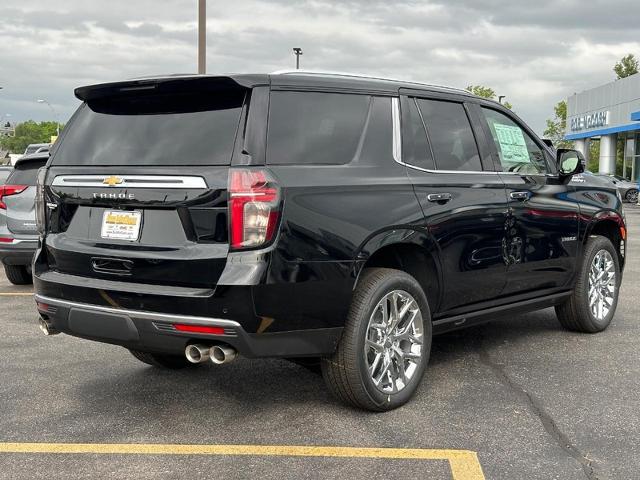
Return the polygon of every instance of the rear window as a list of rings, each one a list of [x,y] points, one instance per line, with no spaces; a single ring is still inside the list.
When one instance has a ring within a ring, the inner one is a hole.
[[[19,162],[15,167],[5,182],[8,185],[22,185],[35,186],[36,184],[38,169],[42,167],[46,164],[47,159],[40,160],[32,160],[24,162]]]
[[[244,91],[226,91],[222,93],[206,95],[200,94],[145,95],[94,100],[82,105],[74,117],[52,160],[53,165],[89,165],[112,166],[132,165],[145,166],[206,165],[230,165],[233,146],[244,98]]]
[[[271,92],[267,147],[267,163],[272,164],[344,164],[350,162],[355,156],[368,112],[371,97],[364,95],[340,94],[312,92],[276,92]]]
[[[12,169],[6,168],[0,168],[0,185],[4,184],[10,173],[11,173]]]

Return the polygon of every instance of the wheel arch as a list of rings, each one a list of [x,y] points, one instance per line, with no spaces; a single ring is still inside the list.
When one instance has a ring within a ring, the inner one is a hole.
[[[589,237],[596,235],[603,236],[609,239],[612,243],[618,255],[620,266],[624,265],[625,252],[624,245],[627,233],[626,228],[626,224],[622,215],[615,211],[608,210],[599,212],[593,217],[587,226],[583,240],[583,249]]]
[[[365,268],[379,267],[384,268],[391,268],[403,271],[414,277],[421,286],[426,296],[433,314],[437,310],[441,296],[442,277],[441,266],[437,248],[435,243],[428,234],[419,230],[408,229],[394,229],[379,233],[365,242],[360,251],[356,268],[356,280],[354,288],[358,285],[360,275]]]

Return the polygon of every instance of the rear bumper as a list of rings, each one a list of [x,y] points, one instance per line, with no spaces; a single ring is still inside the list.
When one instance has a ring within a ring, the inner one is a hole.
[[[36,240],[14,239],[12,243],[0,243],[0,262],[7,265],[30,265],[38,246],[38,241],[36,237]]]
[[[79,337],[148,352],[183,355],[186,347],[189,343],[218,344],[227,344],[232,346],[241,354],[247,357],[294,357],[327,355],[334,351],[343,328],[326,328],[269,333],[247,333],[237,321],[225,319],[162,313],[107,307],[69,301],[36,294],[35,297],[40,315],[58,331]],[[217,335],[189,333],[178,331],[174,328],[175,323],[223,328],[224,334]]]

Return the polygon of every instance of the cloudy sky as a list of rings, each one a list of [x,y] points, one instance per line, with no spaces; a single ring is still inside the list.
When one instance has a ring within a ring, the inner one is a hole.
[[[295,66],[292,46],[303,47],[302,67],[307,69],[357,72],[462,87],[471,84],[489,85],[513,103],[515,111],[541,133],[555,103],[568,95],[614,80],[613,63],[630,51],[640,57],[638,30],[640,4],[639,0],[432,0],[428,1],[374,0],[328,1],[308,0],[208,0],[208,72],[267,72]],[[98,1],[74,0],[1,0],[0,9],[0,118],[9,113],[13,121],[52,119],[51,110],[34,100],[46,97],[64,122],[78,105],[71,91],[79,85],[153,74],[194,72],[196,68],[196,20],[197,0],[120,0]]]

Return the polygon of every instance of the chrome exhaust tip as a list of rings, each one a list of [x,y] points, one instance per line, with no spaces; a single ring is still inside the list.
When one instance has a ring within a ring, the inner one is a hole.
[[[209,346],[198,344],[189,344],[185,349],[185,355],[188,361],[195,364],[205,362],[210,359],[210,353],[211,349]]]
[[[61,333],[57,330],[49,323],[44,319],[43,318],[39,318],[39,328],[42,332],[44,335],[49,336],[55,335]]]
[[[235,359],[237,355],[237,351],[233,347],[226,345],[216,345],[211,348],[211,352],[210,359],[213,364],[219,365],[227,363]]]

